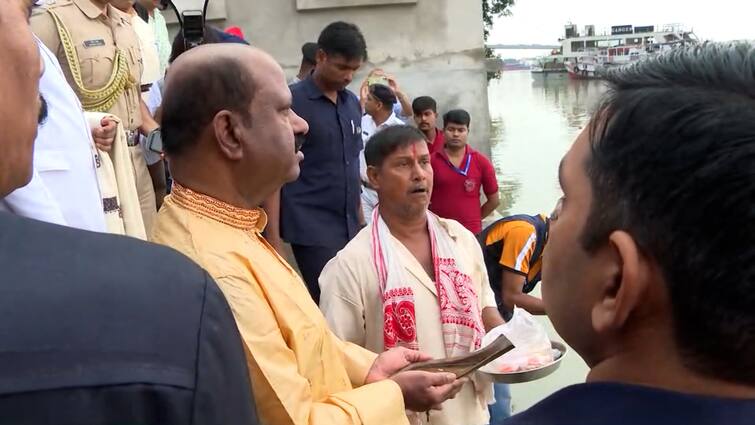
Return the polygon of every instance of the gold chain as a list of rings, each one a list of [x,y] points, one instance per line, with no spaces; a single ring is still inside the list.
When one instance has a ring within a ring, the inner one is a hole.
[[[58,32],[81,103],[86,111],[95,112],[108,112],[125,90],[132,87],[135,83],[130,75],[127,61],[122,51],[116,47],[113,69],[108,82],[102,88],[93,90],[87,89],[84,85],[82,78],[79,59],[71,36],[59,16],[51,10],[47,10],[55,22]]]

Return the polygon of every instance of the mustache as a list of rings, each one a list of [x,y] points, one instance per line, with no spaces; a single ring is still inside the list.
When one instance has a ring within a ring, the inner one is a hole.
[[[304,135],[302,134],[295,134],[295,152],[299,152],[301,150],[302,146],[306,140]]]
[[[48,104],[44,97],[41,95],[39,96],[40,102],[40,108],[38,114],[38,123],[39,125],[43,124],[46,120],[48,116]]]

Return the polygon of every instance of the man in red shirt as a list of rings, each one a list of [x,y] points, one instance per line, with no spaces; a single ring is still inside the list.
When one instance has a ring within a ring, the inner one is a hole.
[[[444,132],[437,128],[437,103],[432,97],[426,96],[422,96],[415,99],[412,104],[413,114],[416,125],[423,133],[428,144],[428,148],[431,154],[444,148]]]
[[[432,153],[431,162],[434,173],[434,187],[431,199],[430,210],[441,217],[457,220],[475,235],[482,231],[482,219],[492,213],[499,204],[498,186],[494,168],[489,159],[469,146],[467,142],[471,118],[468,112],[463,110],[452,110],[444,115],[444,148]],[[481,187],[486,197],[486,202],[480,207],[480,191]]]

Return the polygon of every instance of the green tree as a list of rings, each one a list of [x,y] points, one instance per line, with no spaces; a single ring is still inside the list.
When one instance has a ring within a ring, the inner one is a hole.
[[[493,25],[494,18],[502,16],[508,16],[511,14],[510,7],[514,4],[514,0],[482,0],[482,8],[484,27],[484,39],[487,43],[490,31]],[[487,58],[491,58],[495,57],[494,52],[486,46],[485,49],[485,55]],[[488,73],[488,79],[496,78],[500,75],[500,71],[496,73]]]

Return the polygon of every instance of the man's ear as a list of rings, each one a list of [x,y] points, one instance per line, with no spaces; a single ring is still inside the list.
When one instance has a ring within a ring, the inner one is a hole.
[[[367,175],[370,185],[373,189],[377,191],[378,190],[380,186],[379,179],[379,172],[378,167],[372,166],[368,166],[367,169]]]
[[[322,49],[318,49],[316,53],[316,65],[321,64],[322,64],[326,61],[327,57],[327,54]]]
[[[624,231],[614,231],[609,237],[607,245],[596,254],[596,264],[598,275],[601,280],[597,301],[593,307],[592,314],[593,325],[596,332],[601,333],[619,331],[626,323],[629,317],[641,307],[641,303],[648,301],[648,292],[651,275],[650,264],[646,257],[642,255],[637,244],[631,235]]]
[[[216,141],[220,150],[224,156],[231,160],[240,160],[243,156],[243,135],[241,131],[242,127],[238,117],[230,111],[222,110],[215,115],[212,122]]]

